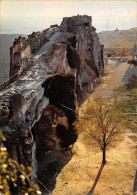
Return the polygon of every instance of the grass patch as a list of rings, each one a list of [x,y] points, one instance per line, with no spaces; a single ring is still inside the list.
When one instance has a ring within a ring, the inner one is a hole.
[[[125,85],[120,86],[115,89],[115,95],[123,95],[121,94],[125,93],[129,96],[134,96],[135,99],[137,99],[137,76],[133,75],[129,81],[129,83]]]
[[[126,85],[122,85],[120,86],[115,89],[115,93],[123,93],[127,91],[127,86]]]
[[[133,75],[129,81],[129,83],[125,85],[119,86],[119,87],[115,89],[114,98],[118,101],[119,99],[123,101],[119,101],[118,105],[117,103],[116,105],[116,109],[119,110],[123,112],[123,116],[125,119],[125,124],[127,127],[129,129],[136,133],[137,133],[137,113],[136,109],[137,103],[137,76]]]
[[[133,113],[137,110],[135,110],[135,104],[136,106],[135,102],[136,101],[134,101],[129,98],[130,99],[124,99],[124,97],[122,101],[119,101],[121,102],[117,104],[116,107],[116,108],[124,113]]]

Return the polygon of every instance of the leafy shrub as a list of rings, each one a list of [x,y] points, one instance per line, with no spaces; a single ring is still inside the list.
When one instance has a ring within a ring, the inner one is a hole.
[[[41,194],[41,192],[39,189],[38,185],[34,184],[29,178],[31,175],[31,167],[26,167],[23,165],[22,164],[20,165],[15,161],[9,158],[8,155],[7,149],[4,145],[3,142],[5,141],[5,137],[3,135],[1,131],[0,132],[0,194],[3,195],[18,195],[16,194],[23,195],[32,195]]]

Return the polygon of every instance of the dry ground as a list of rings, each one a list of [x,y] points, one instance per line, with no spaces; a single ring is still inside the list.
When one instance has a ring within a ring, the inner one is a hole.
[[[128,195],[133,194],[133,187],[135,178],[137,163],[137,135],[128,130],[124,135],[124,139],[114,148],[110,148],[107,152],[107,163],[104,167],[100,178],[94,191],[94,195]],[[74,154],[72,158],[69,162],[62,170],[56,179],[56,186],[53,192],[53,195],[86,195],[91,188],[100,167],[102,158],[102,153],[96,150],[90,145],[88,140],[85,141],[84,135],[80,134],[78,140],[74,145],[73,152]],[[129,78],[133,74],[137,74],[137,67],[134,67],[126,63],[118,63],[115,61],[111,61],[111,66],[108,67],[108,73],[106,77],[104,77],[103,81],[95,90],[93,94],[98,94],[100,93],[106,96],[111,96],[115,88],[123,83],[127,83]]]

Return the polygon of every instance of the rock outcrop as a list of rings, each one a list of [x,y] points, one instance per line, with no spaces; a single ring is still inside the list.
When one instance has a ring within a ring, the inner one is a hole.
[[[10,77],[14,76],[16,74],[20,75],[23,70],[30,65],[31,65],[32,61],[32,58],[30,45],[26,39],[21,37],[21,36],[17,38],[19,39],[15,39],[15,40],[12,47],[10,49]]]
[[[86,15],[82,16],[77,16],[64,18],[60,26],[53,25],[48,29],[41,32],[32,33],[27,39],[20,37],[14,41],[13,45],[10,49],[11,64],[10,65],[10,76],[17,75],[16,79],[0,92],[0,128],[7,134],[14,147],[8,147],[11,154],[14,152],[14,156],[18,157],[19,162],[31,164],[32,152],[32,146],[35,140],[37,154],[41,155],[41,151],[45,151],[46,153],[68,147],[76,141],[77,135],[73,126],[76,116],[77,99],[80,104],[83,101],[85,92],[91,92],[103,73],[105,68],[104,59],[103,46],[101,46],[95,29],[92,25],[92,18]],[[11,138],[14,133],[14,139]]]

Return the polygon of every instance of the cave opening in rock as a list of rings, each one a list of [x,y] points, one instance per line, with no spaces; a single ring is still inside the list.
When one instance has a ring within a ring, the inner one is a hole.
[[[72,47],[71,43],[69,42],[67,42],[67,59],[68,63],[71,68],[77,68],[79,71],[81,62],[80,56],[76,49]]]
[[[66,133],[71,134],[70,132],[72,131],[73,137],[72,134],[69,138],[70,141],[66,142],[65,142],[67,147],[69,144],[69,142],[74,143],[76,140],[77,136],[73,126],[73,122],[75,121],[77,117],[76,110],[77,105],[76,90],[76,83],[75,78],[73,75],[69,74],[57,74],[47,79],[43,84],[44,90],[45,90],[44,95],[49,98],[50,105],[54,105],[58,111],[58,114],[56,111],[56,118],[58,118],[58,120],[63,120],[58,123],[60,124],[61,122],[64,124],[66,119],[67,119],[68,127],[65,125],[66,130],[67,128]],[[63,132],[61,125],[57,126],[58,131],[62,132]],[[58,132],[59,137],[60,135],[60,133]]]
[[[89,22],[86,22],[81,25],[85,27],[88,26],[89,28],[90,24]]]
[[[74,128],[73,123],[76,119],[76,98],[75,89],[76,91],[75,77],[70,74],[57,74],[48,78],[43,84],[44,90],[44,94],[49,100],[49,105],[45,108],[43,110],[42,114],[40,118],[37,122],[32,129],[34,140],[36,144],[36,149],[37,171],[37,176],[40,181],[51,191],[53,190],[56,183],[56,177],[62,169],[68,162],[71,158],[72,154],[69,148],[71,144],[74,144],[77,138],[77,134]]]
[[[64,151],[66,147],[72,143],[72,142],[68,133],[69,131],[67,122],[69,121],[67,120],[65,121],[66,118],[63,111],[52,104],[53,105],[49,104],[43,111],[42,115],[39,121],[36,123],[32,129],[34,139],[34,143],[36,143],[36,148],[35,155],[37,164],[37,168],[36,172],[39,181],[43,184],[51,191],[54,189],[56,182],[56,178],[62,169],[68,162],[71,159],[72,155],[70,152],[69,155],[65,155]],[[40,187],[44,194],[44,190],[43,185],[40,184]],[[59,117],[60,121],[57,121]],[[33,159],[33,162],[35,162],[35,159]],[[62,120],[64,121],[64,125],[62,121]],[[64,117],[65,119],[62,119]],[[60,122],[61,124],[58,123]]]
[[[68,38],[68,40],[66,41],[70,42],[72,47],[75,48],[76,48],[76,42],[77,44],[76,37],[77,36],[75,36]]]

